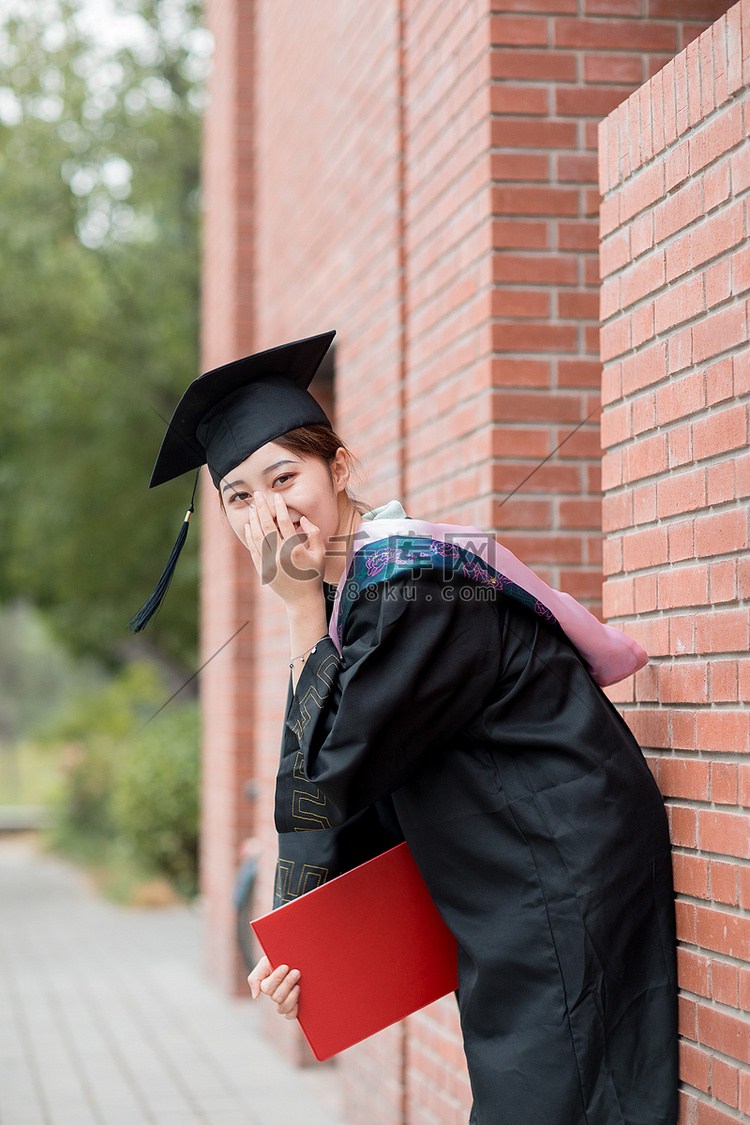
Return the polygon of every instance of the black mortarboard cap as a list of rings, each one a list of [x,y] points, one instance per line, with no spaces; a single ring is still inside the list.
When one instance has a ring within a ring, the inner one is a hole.
[[[174,411],[156,461],[149,486],[154,487],[206,463],[216,488],[227,473],[265,444],[296,428],[313,424],[332,426],[324,411],[307,389],[336,333],[330,332],[279,346],[235,361],[205,373],[190,384]],[[139,632],[158,610],[169,587],[181,551],[186,540],[197,484],[197,474],[191,502],[166,566],[151,596],[128,624],[132,632]]]
[[[332,425],[324,411],[307,390],[335,335],[333,330],[320,335],[285,344],[232,362],[205,373],[190,384],[174,411],[155,464],[149,487],[154,487],[206,463],[215,486],[232,469],[263,445],[299,426],[314,424]]]

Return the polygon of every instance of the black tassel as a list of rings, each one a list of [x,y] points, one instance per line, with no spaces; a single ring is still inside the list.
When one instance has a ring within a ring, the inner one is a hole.
[[[187,537],[190,520],[194,510],[194,501],[199,475],[199,469],[196,477],[190,504],[166,565],[153,592],[144,604],[128,623],[128,628],[133,634],[142,630],[159,609],[169,588],[179,558]]]

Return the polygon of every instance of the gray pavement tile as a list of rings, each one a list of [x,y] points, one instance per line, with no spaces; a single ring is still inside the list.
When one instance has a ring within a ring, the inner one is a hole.
[[[338,1092],[333,1068],[321,1068],[314,1074],[296,1071],[262,1038],[257,1005],[224,997],[200,972],[199,917],[187,907],[148,912],[123,910],[90,895],[80,873],[58,860],[38,854],[26,842],[0,837],[0,1100],[0,1125],[301,1125],[345,1125],[336,1108]]]

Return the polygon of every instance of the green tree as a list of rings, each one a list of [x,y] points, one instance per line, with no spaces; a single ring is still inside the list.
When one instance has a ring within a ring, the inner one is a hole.
[[[116,0],[105,38],[86,21],[95,6],[63,0],[0,0],[0,517],[0,601],[24,595],[42,608],[71,649],[117,663],[134,646],[125,624],[150,591],[168,555],[188,503],[192,482],[185,479],[148,493],[147,484],[164,427],[181,392],[198,370],[199,244],[199,167],[202,84],[209,51],[198,0]],[[161,655],[188,667],[195,659],[197,562],[197,536],[193,530],[164,607],[145,635]]]

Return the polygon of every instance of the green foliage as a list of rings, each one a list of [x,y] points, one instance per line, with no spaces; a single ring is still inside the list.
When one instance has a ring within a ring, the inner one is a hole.
[[[56,819],[55,830],[57,842],[69,841],[78,835],[87,839],[110,838],[113,829],[110,808],[110,802],[114,779],[115,763],[109,740],[100,737],[90,739],[78,746],[69,746],[65,761],[65,781],[61,789],[60,816]]]
[[[208,52],[197,0],[117,0],[114,15],[127,14],[131,37],[115,48],[105,47],[80,16],[81,0],[4,0],[0,12],[0,369],[0,602],[24,595],[44,609],[67,644],[77,653],[91,653],[116,665],[132,645],[124,626],[158,578],[184,514],[193,482],[179,481],[149,493],[146,486],[164,427],[178,396],[198,369],[199,238],[199,173],[201,85]],[[195,662],[197,535],[192,531],[166,604],[149,630],[150,642],[164,655],[186,667]]]
[[[84,742],[94,739],[110,740],[113,744],[129,737],[150,718],[164,699],[164,687],[161,674],[154,664],[147,661],[137,661],[127,666],[105,683],[93,689],[79,692],[70,702],[66,709],[45,732],[46,739],[69,742]]]
[[[10,750],[23,739],[33,738],[40,728],[50,723],[66,699],[86,686],[96,685],[102,681],[102,671],[91,662],[74,661],[67,650],[51,634],[44,617],[28,603],[17,601],[5,607],[0,607],[0,743]]]
[[[196,892],[199,825],[199,715],[197,703],[173,704],[156,714],[165,693],[160,674],[152,663],[142,662],[128,666],[103,687],[79,695],[45,735],[46,743],[62,747],[64,777],[58,795],[52,845],[85,862],[104,855],[144,872],[168,877],[182,894],[189,895]]]
[[[42,736],[42,742],[61,749],[64,774],[57,801],[54,843],[68,849],[77,838],[110,839],[117,833],[112,813],[112,797],[117,785],[118,765],[128,741],[157,708],[164,695],[160,677],[153,665],[141,662],[129,666],[102,687],[84,692],[73,698],[68,708]]]
[[[132,740],[120,765],[113,801],[114,817],[121,835],[142,863],[169,877],[183,894],[195,894],[199,830],[199,717],[196,704],[166,710]]]
[[[23,740],[16,743],[0,743],[0,806],[48,806],[60,784],[60,755],[30,740]]]

